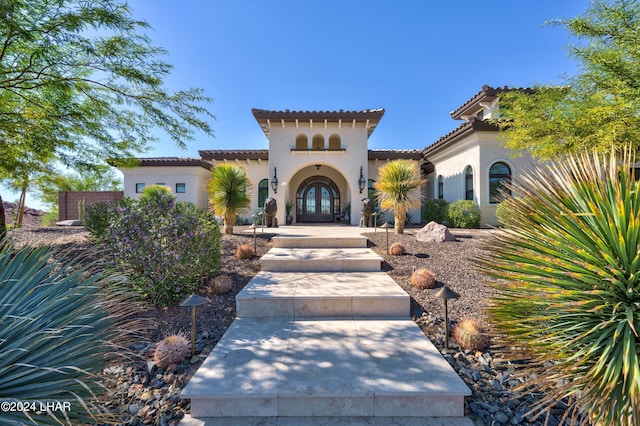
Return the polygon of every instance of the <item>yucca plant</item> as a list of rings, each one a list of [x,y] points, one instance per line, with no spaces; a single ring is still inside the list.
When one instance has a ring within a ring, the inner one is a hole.
[[[131,319],[139,314],[134,305],[126,302],[131,297],[117,281],[116,277],[106,277],[95,268],[91,271],[79,261],[52,261],[53,248],[49,247],[15,249],[8,241],[0,242],[0,401],[6,403],[28,403],[30,409],[23,411],[0,410],[0,424],[75,424],[98,423],[106,420],[104,410],[99,401],[103,388],[96,374],[101,372],[107,362],[126,352],[122,347],[136,335],[130,330],[144,330],[144,325]],[[32,411],[47,407],[47,402],[55,404],[50,411],[36,412]]]
[[[379,169],[379,179],[374,184],[376,195],[382,209],[394,211],[394,230],[396,234],[403,234],[407,211],[411,209],[420,207],[422,199],[422,187],[426,181],[421,178],[420,170],[417,163],[409,160],[395,160],[386,164]]]
[[[495,331],[504,337],[508,357],[520,356],[527,361],[523,373],[529,375],[525,386],[535,386],[547,395],[533,408],[539,416],[560,401],[568,404],[566,415],[579,422],[601,425],[635,425],[640,424],[640,260],[640,188],[630,172],[633,163],[628,156],[613,155],[605,156],[582,154],[531,171],[512,187],[515,197],[506,200],[515,219],[487,245],[480,267],[488,274],[498,279],[489,312]]]
[[[225,234],[232,234],[236,220],[236,215],[248,212],[251,200],[249,195],[251,191],[252,185],[250,180],[247,175],[246,170],[238,166],[226,164],[222,164],[215,167],[212,172],[212,176],[208,183],[209,201],[211,209],[214,214],[223,216]]]

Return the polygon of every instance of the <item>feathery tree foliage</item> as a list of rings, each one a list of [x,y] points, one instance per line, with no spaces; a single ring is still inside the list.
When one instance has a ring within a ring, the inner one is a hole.
[[[0,0],[0,179],[12,178],[30,157],[42,161],[58,161],[64,165],[75,168],[102,163],[107,158],[123,164],[135,154],[146,151],[155,140],[152,129],[161,129],[181,148],[198,131],[213,134],[207,120],[212,116],[203,105],[211,101],[201,89],[193,88],[173,92],[164,88],[164,81],[173,67],[163,59],[166,51],[153,45],[145,32],[150,28],[148,23],[134,18],[124,0]],[[0,220],[0,230],[5,220],[3,216]]]
[[[380,203],[381,208],[387,210],[393,210],[394,216],[394,230],[396,234],[403,234],[407,211],[413,208],[417,208],[421,206],[422,196],[422,187],[427,180],[421,178],[421,173],[417,163],[407,160],[395,160],[386,164],[379,169],[379,176],[378,181],[373,184],[376,191],[377,198]]]
[[[212,176],[208,183],[209,201],[211,210],[213,214],[222,216],[224,224],[224,234],[232,234],[236,220],[237,215],[247,213],[250,207],[250,193],[252,186],[251,182],[244,168],[228,164],[222,164],[215,167],[212,171]]]
[[[563,400],[570,404],[567,414],[584,423],[631,426],[640,423],[640,183],[633,178],[631,157],[622,158],[614,154],[609,159],[583,153],[525,174],[511,189],[515,195],[502,202],[508,204],[510,217],[504,230],[487,242],[480,269],[498,280],[489,311],[497,336],[501,336],[507,360],[519,356],[525,361],[520,372],[527,378],[522,390],[530,393],[533,386],[547,395],[533,410],[543,412]]]
[[[546,160],[585,148],[608,152],[611,146],[620,148],[630,144],[637,150],[640,145],[640,2],[628,0],[595,0],[584,15],[553,23],[563,26],[582,43],[571,47],[570,54],[579,61],[582,69],[580,73],[569,79],[564,87],[536,87],[532,95],[515,90],[500,95],[500,119],[496,121],[503,131],[501,135],[508,148],[528,151],[536,157]]]

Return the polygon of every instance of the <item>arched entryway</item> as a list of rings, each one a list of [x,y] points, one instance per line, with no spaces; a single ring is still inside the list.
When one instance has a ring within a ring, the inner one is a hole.
[[[336,217],[340,215],[340,193],[336,184],[329,178],[322,176],[312,176],[301,183],[297,190],[296,201],[296,221],[303,223],[334,222]]]

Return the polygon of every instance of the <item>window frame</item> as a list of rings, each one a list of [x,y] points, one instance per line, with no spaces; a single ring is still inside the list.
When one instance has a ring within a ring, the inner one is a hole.
[[[497,160],[491,164],[488,170],[488,200],[490,205],[497,205],[504,199],[504,195],[500,194],[499,189],[504,188],[505,182],[507,185],[511,182],[513,174],[512,166],[503,160]],[[501,173],[493,172],[494,167],[499,165],[503,165],[508,171],[508,173]],[[511,196],[511,191],[507,188],[506,194]],[[492,187],[495,182],[500,182],[500,184],[496,184],[494,190]]]

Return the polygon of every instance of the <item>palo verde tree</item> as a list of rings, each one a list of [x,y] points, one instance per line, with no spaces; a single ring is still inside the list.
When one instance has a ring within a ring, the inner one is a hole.
[[[160,128],[181,148],[197,131],[213,134],[207,119],[212,117],[205,106],[210,100],[201,89],[193,88],[172,92],[163,85],[172,67],[163,58],[166,52],[153,44],[145,32],[149,30],[149,24],[133,17],[129,8],[123,0],[94,0],[90,2],[79,0],[0,0],[0,178],[10,178],[25,160],[23,153],[38,153],[45,158],[53,158],[66,166],[75,167],[101,163],[105,159],[113,159],[115,163],[125,164],[127,159],[149,148],[155,139],[150,130]],[[0,219],[0,231],[5,223],[3,215]]]
[[[586,148],[608,152],[611,146],[618,148],[631,144],[636,150],[640,147],[640,24],[640,2],[628,0],[595,0],[585,14],[568,20],[551,22],[565,27],[580,42],[570,48],[570,55],[577,59],[581,66],[581,72],[569,79],[563,87],[537,87],[530,95],[516,90],[502,94],[500,101],[500,119],[498,123],[502,128],[502,135],[508,148],[528,151],[538,158],[547,159]]]

